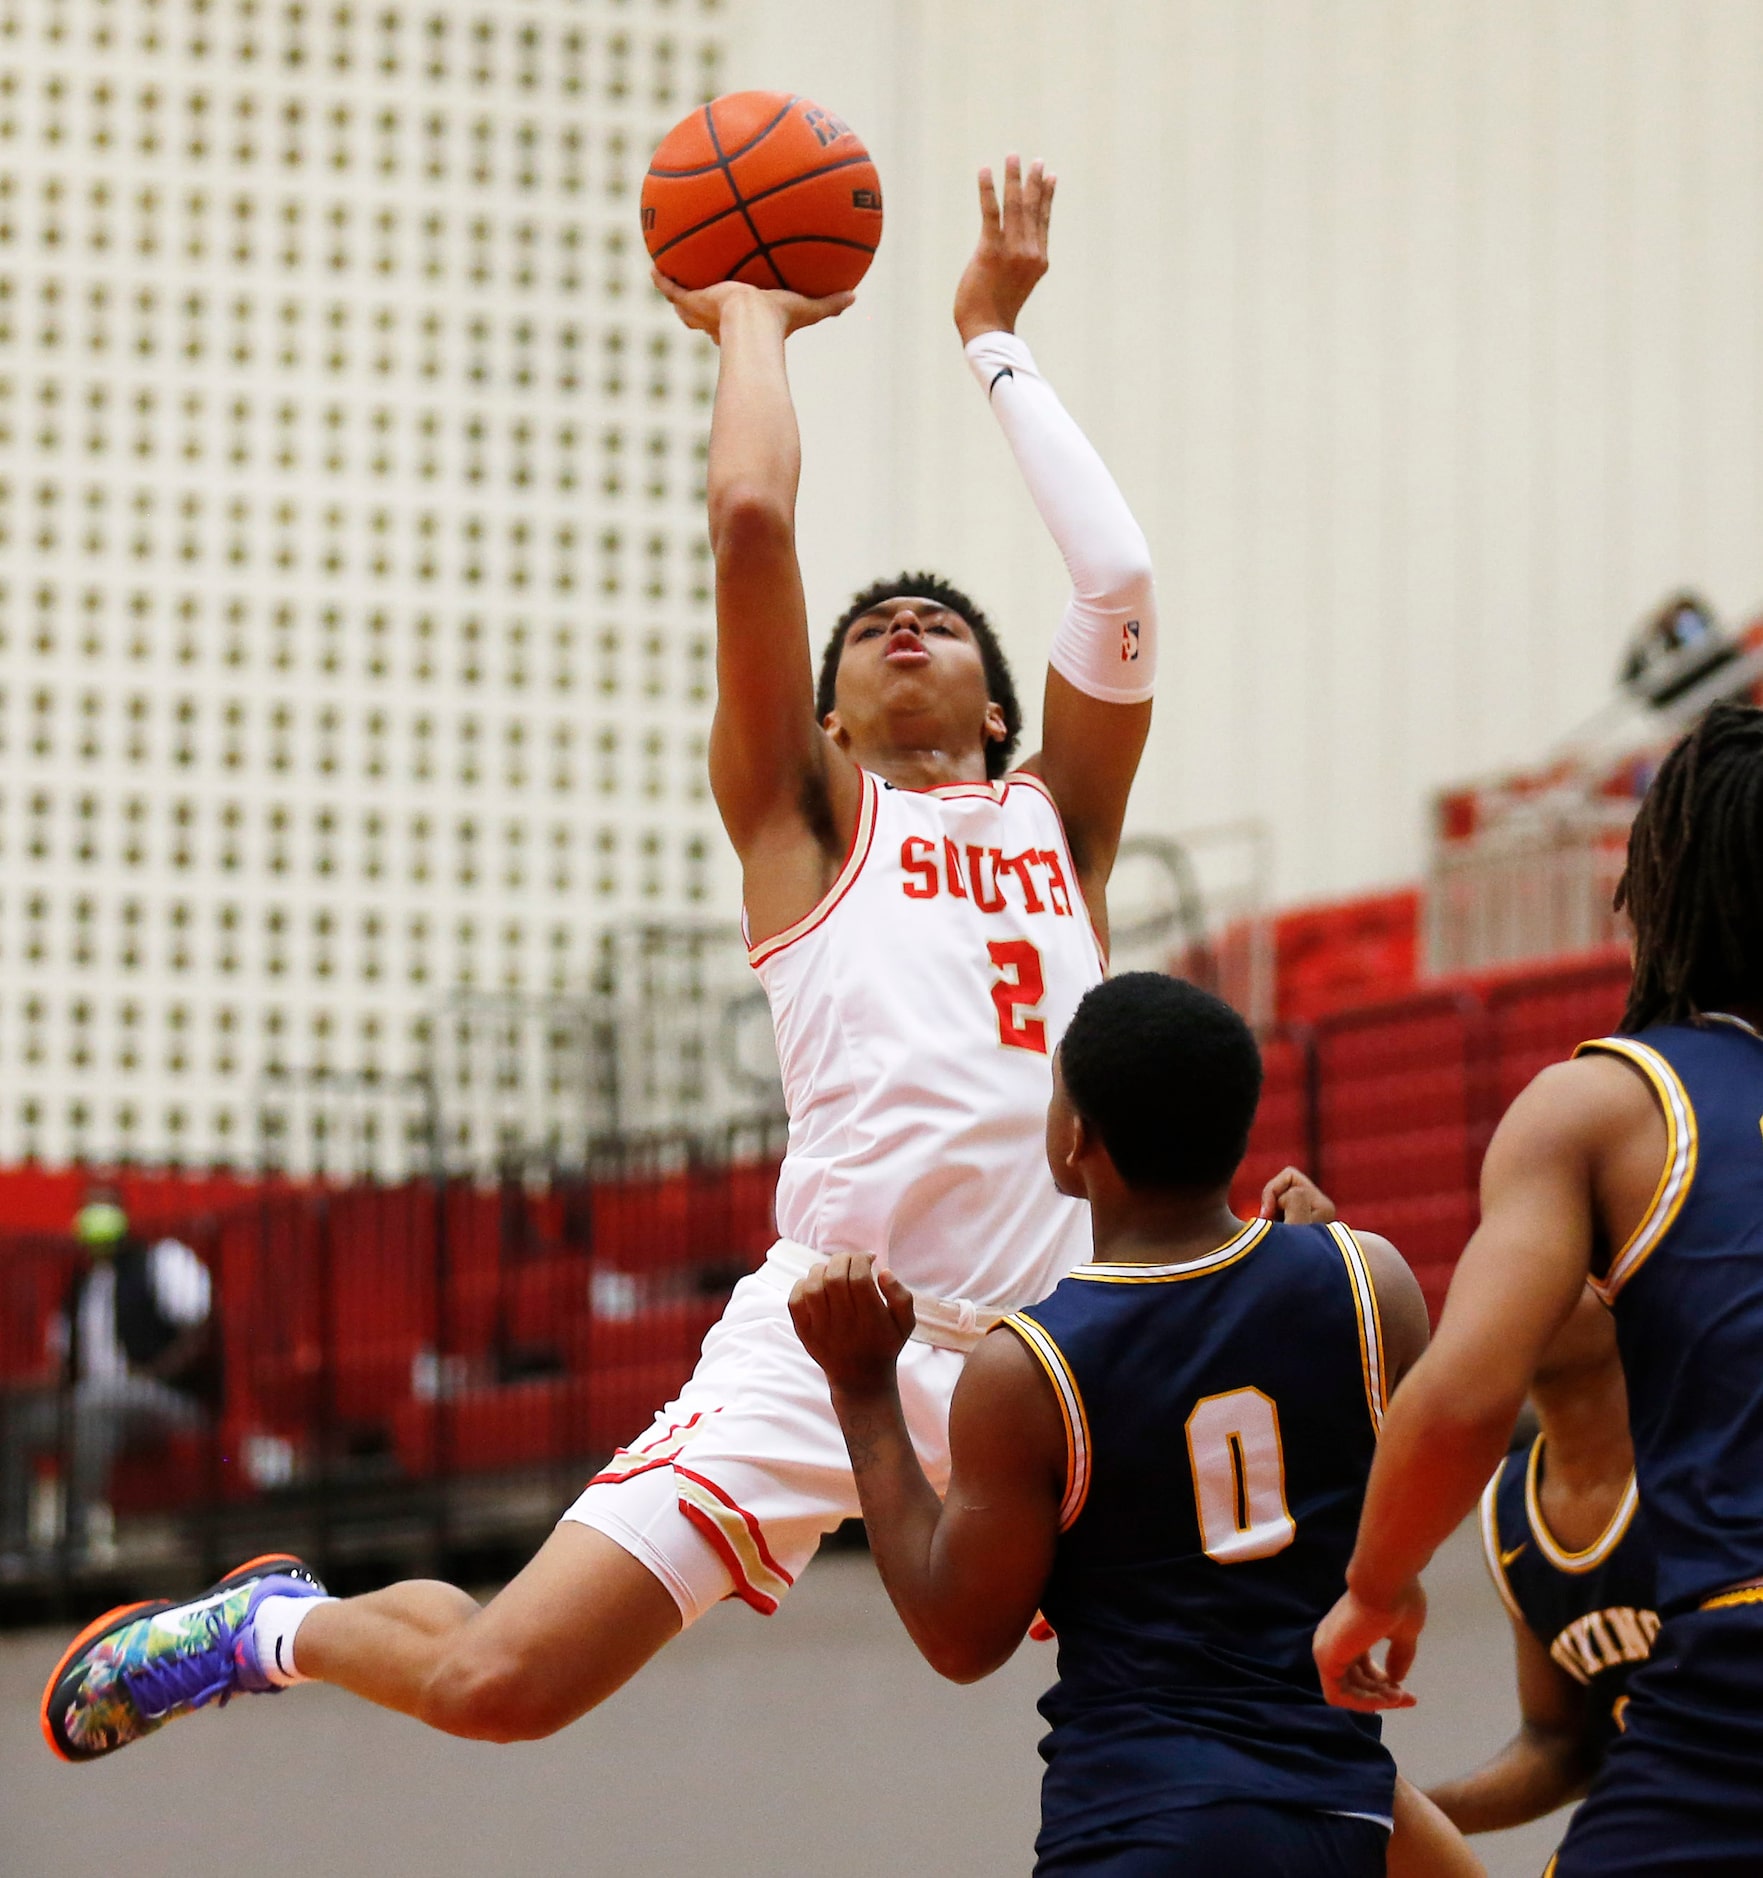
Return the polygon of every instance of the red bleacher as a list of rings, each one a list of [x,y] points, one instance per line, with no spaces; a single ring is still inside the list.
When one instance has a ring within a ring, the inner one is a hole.
[[[550,1464],[582,1466],[638,1432],[683,1382],[736,1277],[758,1263],[771,1239],[775,1157],[707,1167],[631,1158],[590,1178],[532,1194],[519,1184],[324,1188],[140,1179],[126,1196],[138,1216],[188,1239],[212,1269],[225,1367],[225,1407],[212,1440],[183,1441],[119,1467],[112,1494],[125,1511],[233,1499],[346,1471],[412,1480]],[[1413,1264],[1436,1316],[1456,1258],[1475,1224],[1478,1163],[1499,1113],[1536,1071],[1617,1022],[1628,976],[1625,958],[1602,955],[1418,989],[1287,1026],[1265,1042],[1265,1094],[1235,1200],[1252,1211],[1261,1182],[1288,1162],[1311,1170],[1353,1224],[1388,1235]],[[26,1231],[0,1241],[0,1389],[46,1385],[55,1369],[44,1335],[64,1296],[76,1253],[64,1236]],[[28,1221],[78,1204],[79,1182],[26,1170],[9,1187]]]
[[[1578,1042],[1610,1031],[1619,1020],[1628,982],[1628,960],[1620,953],[1601,954],[1437,984],[1377,1003],[1321,1014],[1311,1024],[1286,1028],[1265,1050],[1267,1090],[1235,1197],[1239,1208],[1250,1207],[1261,1184],[1286,1163],[1305,1167],[1330,1194],[1349,1223],[1386,1235],[1402,1250],[1419,1277],[1435,1319],[1457,1257],[1476,1223],[1479,1164],[1498,1116],[1539,1069],[1569,1056]]]

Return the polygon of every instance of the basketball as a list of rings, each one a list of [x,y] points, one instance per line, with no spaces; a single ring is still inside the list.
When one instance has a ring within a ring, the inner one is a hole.
[[[781,92],[746,91],[725,95],[693,111],[670,131],[656,150],[641,193],[642,228],[650,256],[667,277],[690,289],[730,280],[819,297],[856,287],[871,263],[882,233],[882,198],[877,172],[863,143],[843,121],[805,98]]]

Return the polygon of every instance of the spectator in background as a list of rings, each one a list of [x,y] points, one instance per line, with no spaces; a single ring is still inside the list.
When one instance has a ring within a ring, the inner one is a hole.
[[[0,1450],[0,1559],[20,1560],[28,1548],[30,1500],[36,1458],[61,1451],[61,1391],[70,1387],[71,1480],[66,1483],[68,1540],[76,1555],[102,1555],[112,1540],[113,1524],[106,1498],[112,1465],[121,1454],[206,1425],[218,1395],[218,1360],[211,1332],[212,1285],[208,1269],[190,1247],[171,1237],[149,1244],[131,1232],[126,1213],[114,1191],[95,1190],[74,1219],[74,1233],[86,1255],[49,1330],[51,1353],[61,1368],[60,1385],[20,1394],[8,1404]]]

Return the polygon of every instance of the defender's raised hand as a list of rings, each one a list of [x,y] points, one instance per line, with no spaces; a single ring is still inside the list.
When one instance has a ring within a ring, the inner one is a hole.
[[[652,267],[651,280],[689,329],[704,332],[720,345],[722,324],[729,306],[745,301],[764,306],[786,335],[844,312],[853,302],[856,295],[850,290],[816,300],[782,289],[764,289],[737,282],[721,282],[702,289],[687,289]]]
[[[898,1356],[915,1324],[912,1294],[890,1271],[877,1271],[871,1254],[834,1256],[794,1286],[788,1305],[801,1342],[826,1374],[834,1391],[865,1393],[891,1385]]]
[[[1056,178],[1036,159],[1024,174],[1020,156],[1011,153],[1006,160],[1002,207],[989,166],[979,172],[981,227],[978,245],[957,286],[953,317],[964,343],[988,331],[1013,331],[1020,310],[1048,267],[1048,235]]]
[[[1300,1169],[1288,1165],[1266,1183],[1262,1192],[1259,1210],[1259,1218],[1297,1224],[1328,1224],[1339,1218],[1334,1203]]]

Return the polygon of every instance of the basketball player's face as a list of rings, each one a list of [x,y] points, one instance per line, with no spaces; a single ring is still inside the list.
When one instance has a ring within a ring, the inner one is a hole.
[[[867,750],[884,750],[904,739],[919,747],[982,752],[986,743],[1004,736],[1003,712],[990,701],[981,651],[968,623],[959,614],[931,600],[909,596],[885,600],[852,622],[846,633],[836,679],[834,708],[827,725],[861,760]]]

